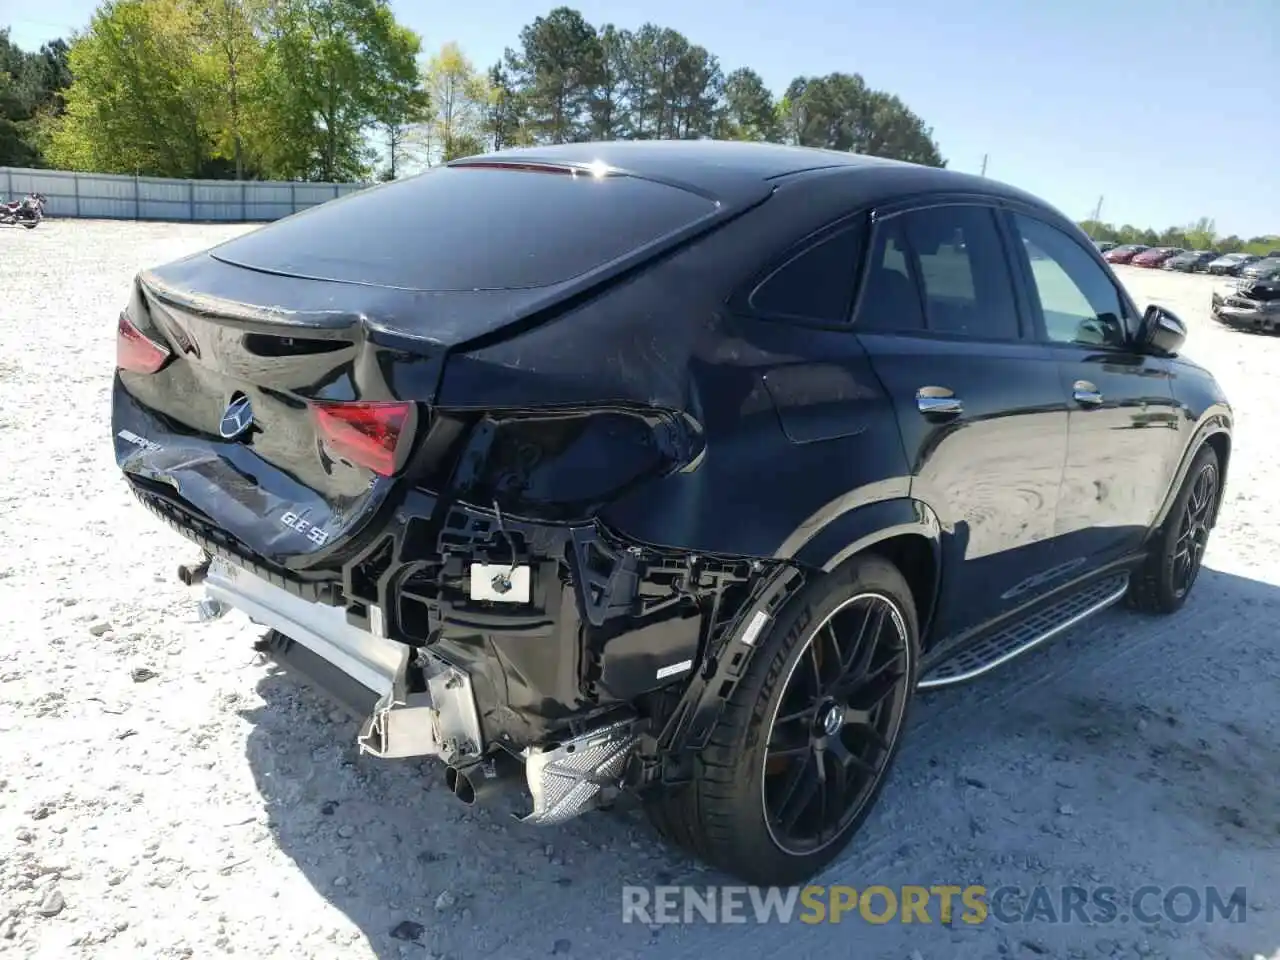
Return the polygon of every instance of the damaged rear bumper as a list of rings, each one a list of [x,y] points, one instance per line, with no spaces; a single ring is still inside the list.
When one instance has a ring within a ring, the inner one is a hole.
[[[467,790],[474,801],[475,787],[498,775],[496,765],[488,758],[471,681],[467,673],[426,648],[416,648],[350,625],[341,609],[307,601],[221,558],[213,558],[204,581],[206,595],[222,609],[235,608],[272,631],[261,649],[363,718],[357,740],[360,751],[382,758],[431,757],[445,762],[454,774],[447,778],[460,798]],[[622,720],[504,757],[521,761],[530,810],[518,819],[535,824],[559,823],[581,814],[619,790],[638,742],[635,723]]]
[[[366,715],[358,740],[361,751],[383,758],[433,756],[455,766],[476,760],[483,746],[473,691],[467,674],[438,656],[352,625],[341,608],[309,602],[221,558],[214,558],[203,583],[209,599],[244,612],[251,620],[271,628],[275,634],[268,643],[267,651],[353,710]],[[426,685],[419,691],[410,680],[410,666],[417,666]]]

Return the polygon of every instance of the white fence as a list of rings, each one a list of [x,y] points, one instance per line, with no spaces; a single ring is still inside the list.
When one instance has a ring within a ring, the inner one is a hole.
[[[278,219],[368,186],[361,183],[334,183],[175,179],[20,168],[0,167],[0,199],[17,199],[35,191],[48,197],[45,212],[47,216],[116,219],[223,222],[266,221]]]

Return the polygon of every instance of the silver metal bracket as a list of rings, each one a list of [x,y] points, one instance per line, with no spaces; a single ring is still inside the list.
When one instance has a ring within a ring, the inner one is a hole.
[[[482,744],[478,715],[470,679],[467,674],[442,658],[425,650],[417,651],[405,646],[390,690],[379,698],[372,714],[363,724],[358,739],[360,751],[382,758],[400,758],[420,756],[434,756],[453,766],[481,756]],[[415,657],[422,668],[427,687],[426,691],[408,692],[408,670]]]

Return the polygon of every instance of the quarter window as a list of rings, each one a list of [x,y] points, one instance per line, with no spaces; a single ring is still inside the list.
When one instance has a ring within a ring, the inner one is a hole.
[[[860,243],[858,229],[846,229],[805,250],[785,263],[765,280],[751,295],[750,302],[753,309],[767,315],[833,323],[847,323]]]
[[[1125,309],[1119,293],[1111,279],[1089,254],[1065,233],[1041,221],[1015,213],[1013,220],[1026,251],[1035,292],[1038,298],[1049,341],[1094,346],[1122,347],[1126,342]]]
[[[982,206],[953,205],[908,212],[902,219],[908,249],[917,262],[923,292],[926,327],[931,331],[981,339],[1012,340],[1020,338],[1018,310],[994,211]]]

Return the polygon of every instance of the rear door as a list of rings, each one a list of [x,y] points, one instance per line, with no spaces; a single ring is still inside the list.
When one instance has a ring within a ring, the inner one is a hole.
[[[1170,361],[1136,351],[1132,339],[1138,323],[1136,311],[1101,264],[1074,238],[1047,222],[1024,213],[1010,213],[1010,227],[1023,241],[1016,245],[1039,336],[1053,354],[1070,401],[1068,452],[1054,526],[1063,550],[1079,565],[1097,566],[1137,550],[1162,503],[1181,449]]]
[[[939,640],[961,632],[1005,612],[1055,585],[1054,513],[1067,447],[1067,408],[1052,351],[1034,339],[1022,316],[1000,219],[992,207],[957,202],[878,214],[855,319],[856,330],[893,402],[912,477],[912,495],[935,509],[944,527],[944,569],[936,629]]]

